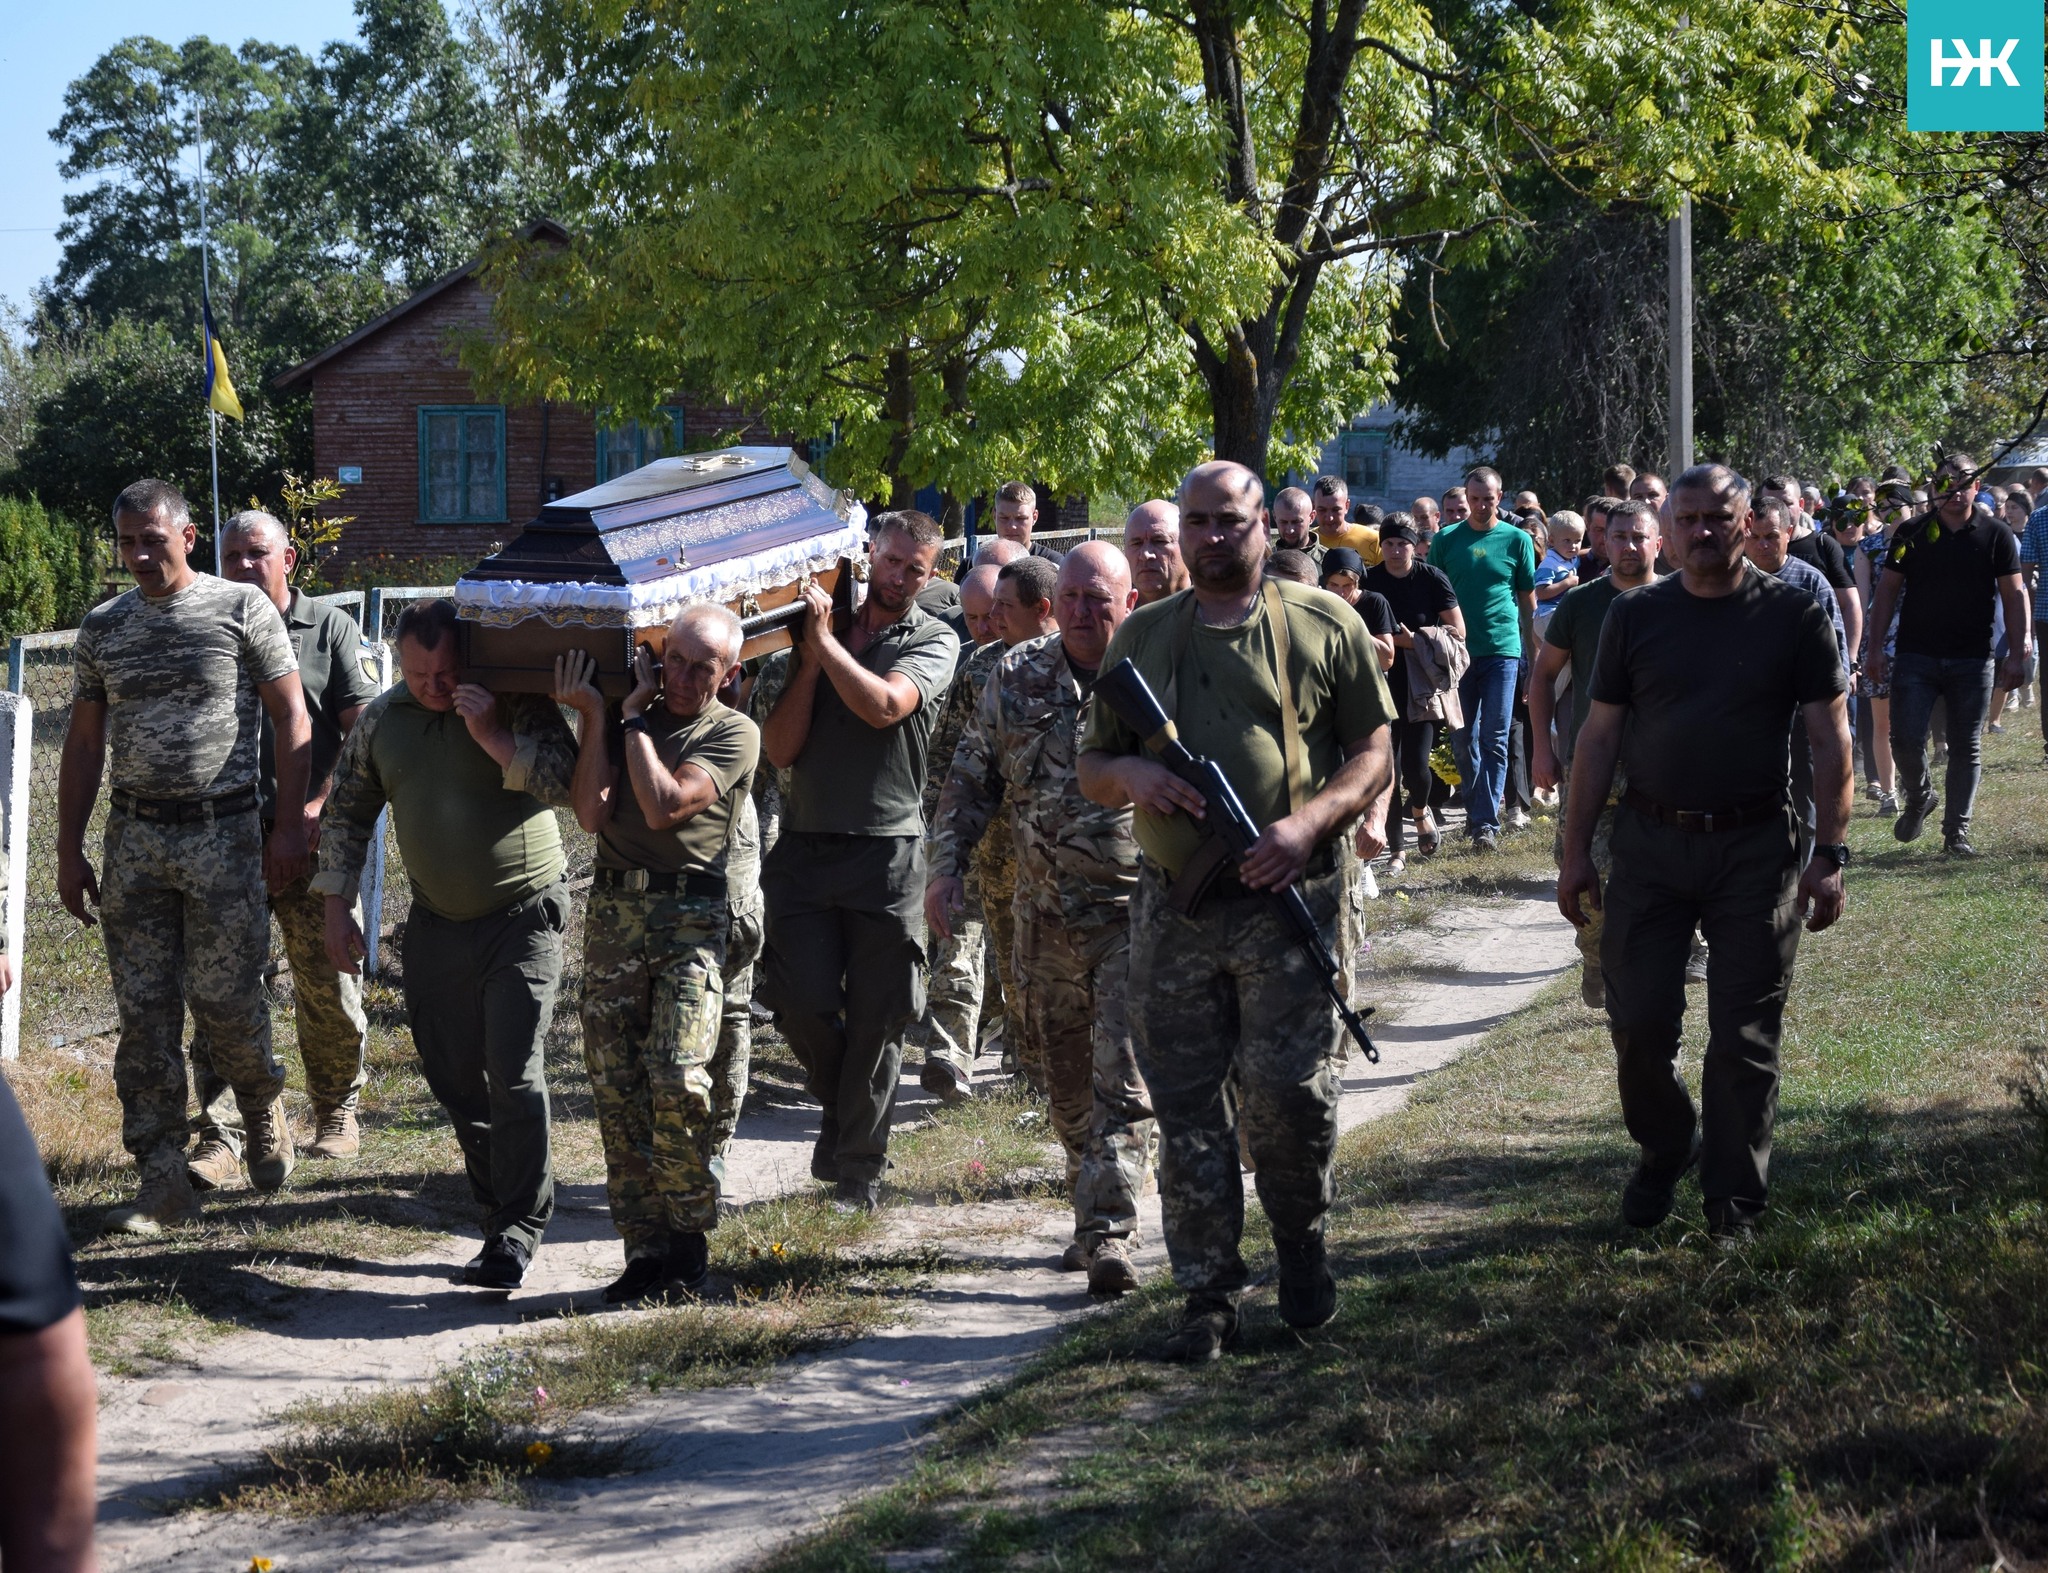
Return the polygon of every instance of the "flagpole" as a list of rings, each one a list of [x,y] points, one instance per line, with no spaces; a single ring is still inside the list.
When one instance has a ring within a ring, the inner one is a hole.
[[[203,298],[210,299],[210,271],[206,200],[205,149],[202,105],[195,99],[194,111],[199,160],[198,181]],[[218,412],[209,407],[210,450],[213,510],[213,547],[216,578],[222,575],[221,517],[218,466]],[[213,352],[208,344],[208,355]]]

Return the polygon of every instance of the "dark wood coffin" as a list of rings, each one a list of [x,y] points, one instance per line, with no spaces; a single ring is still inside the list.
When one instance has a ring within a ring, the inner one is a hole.
[[[621,609],[622,592],[632,586],[655,587],[739,573],[744,590],[714,596],[739,614],[747,630],[747,658],[787,647],[802,616],[801,585],[809,578],[832,590],[837,604],[850,609],[854,568],[848,556],[819,556],[835,538],[843,549],[856,514],[846,497],[823,484],[788,448],[744,447],[662,459],[622,477],[548,505],[511,543],[460,577],[457,593],[468,678],[504,692],[548,692],[556,657],[570,649],[585,650],[597,660],[599,685],[614,698],[630,690],[632,651],[644,643],[658,660],[673,610]],[[512,602],[531,593],[522,586],[559,586],[547,606],[525,611]],[[771,583],[754,565],[794,558],[801,561]]]

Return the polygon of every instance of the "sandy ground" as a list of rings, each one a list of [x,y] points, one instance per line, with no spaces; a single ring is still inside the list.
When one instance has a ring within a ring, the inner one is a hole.
[[[164,1509],[261,1446],[282,1406],[308,1394],[420,1379],[533,1317],[571,1303],[590,1304],[619,1261],[600,1186],[568,1186],[527,1288],[496,1304],[452,1281],[474,1243],[454,1239],[418,1259],[327,1274],[274,1325],[206,1345],[197,1370],[156,1378],[103,1380],[101,1422],[102,1558],[107,1569],[240,1569],[265,1556],[277,1572],[400,1568],[708,1570],[738,1568],[904,1469],[931,1422],[1014,1369],[1091,1306],[1081,1278],[1054,1270],[1072,1220],[1050,1204],[890,1208],[890,1228],[905,1237],[938,1238],[969,1270],[941,1275],[906,1323],[827,1354],[789,1363],[761,1385],[652,1397],[597,1417],[598,1431],[635,1439],[636,1469],[617,1478],[544,1485],[528,1508],[491,1503],[372,1521],[303,1523]],[[1341,1117],[1345,1129],[1400,1107],[1412,1086],[1522,1006],[1575,957],[1571,935],[1547,899],[1533,898],[1456,909],[1383,945],[1367,975],[1398,964],[1396,992],[1378,991],[1380,1065],[1349,1061]],[[736,1200],[764,1199],[804,1184],[815,1112],[775,1108],[743,1123],[728,1169]],[[1156,1197],[1147,1202],[1141,1267],[1163,1274]],[[916,1118],[929,1097],[907,1080],[898,1118]]]

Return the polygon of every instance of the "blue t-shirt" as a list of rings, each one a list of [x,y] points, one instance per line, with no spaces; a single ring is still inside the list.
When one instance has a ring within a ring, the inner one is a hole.
[[[1560,555],[1554,550],[1547,550],[1535,569],[1534,584],[1538,590],[1572,577],[1577,571],[1577,560]],[[1537,627],[1541,629],[1564,598],[1560,595],[1547,601],[1539,596],[1536,602],[1534,615]]]

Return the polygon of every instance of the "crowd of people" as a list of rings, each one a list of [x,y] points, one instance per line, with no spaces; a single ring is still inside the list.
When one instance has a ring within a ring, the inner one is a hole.
[[[1555,804],[1559,907],[1580,935],[1584,1000],[1607,1013],[1626,1127],[1641,1151],[1619,1201],[1628,1225],[1654,1227],[1695,1163],[1710,1231],[1740,1240],[1765,1213],[1781,1025],[1799,938],[1841,915],[1855,760],[1899,841],[1915,841],[1939,808],[1945,852],[1967,858],[1983,731],[2029,694],[2038,637],[2029,588],[2048,551],[2048,470],[2002,490],[1950,452],[1919,487],[1902,470],[1819,492],[1703,463],[1671,480],[1617,465],[1579,508],[1550,512],[1482,464],[1442,496],[1383,513],[1328,476],[1272,494],[1247,467],[1212,461],[1130,513],[1121,538],[1058,550],[1038,536],[1030,486],[996,489],[991,533],[945,578],[939,525],[914,509],[877,514],[850,624],[815,583],[793,648],[749,665],[732,611],[692,605],[613,702],[585,654],[560,657],[551,694],[496,694],[466,678],[452,602],[414,604],[394,631],[398,683],[377,693],[351,621],[293,589],[289,534],[257,510],[226,522],[223,578],[197,572],[188,504],[165,482],[136,482],[112,509],[131,591],[93,610],[80,630],[58,805],[59,897],[80,922],[102,926],[120,1021],[114,1073],[137,1191],[105,1229],[150,1236],[198,1218],[203,1193],[240,1181],[275,1192],[301,1161],[354,1154],[365,1065],[360,876],[387,810],[413,891],[401,967],[413,1048],[460,1144],[483,1240],[464,1281],[503,1292],[524,1282],[555,1205],[545,1053],[572,914],[559,809],[595,838],[578,1009],[623,1269],[602,1295],[616,1305],[703,1288],[759,1012],[787,1039],[820,1111],[809,1171],[849,1211],[880,1204],[906,1053],[941,1102],[975,1098],[985,1053],[1043,1097],[1064,1158],[1074,1226],[1057,1264],[1106,1297],[1138,1287],[1141,1200],[1155,1186],[1182,1312],[1162,1354],[1204,1362],[1237,1338],[1246,1172],[1273,1226],[1281,1318],[1306,1330],[1335,1314],[1325,1244],[1346,1037],[1316,962],[1274,897],[1295,890],[1348,979],[1371,875],[1438,853],[1454,822],[1481,855]],[[7,1175],[17,1332],[72,1328],[78,1300],[51,1211]],[[286,1115],[263,975],[273,916],[285,935],[312,1123],[304,1147]],[[1202,790],[1161,755],[1170,737],[1219,766],[1261,833],[1247,851],[1225,844]],[[1100,677],[1129,663],[1171,718],[1149,734],[1095,696]],[[1676,1068],[1688,983],[1708,995],[1700,1108]],[[97,864],[84,844],[104,784],[109,813]],[[27,1151],[10,1109],[0,1150]]]

